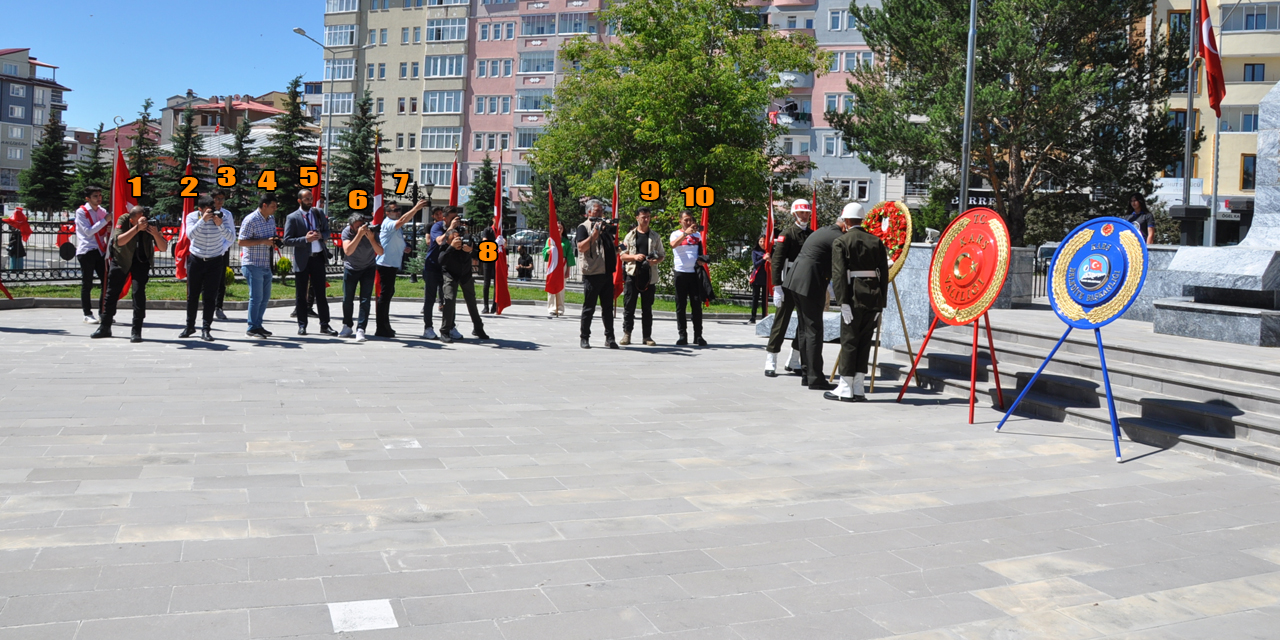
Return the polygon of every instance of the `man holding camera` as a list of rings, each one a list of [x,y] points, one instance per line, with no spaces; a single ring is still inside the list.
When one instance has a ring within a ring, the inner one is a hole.
[[[146,207],[134,205],[127,216],[122,216],[112,232],[109,246],[112,260],[107,280],[106,300],[99,328],[90,336],[95,339],[111,337],[111,328],[124,285],[132,277],[133,309],[131,343],[142,343],[141,331],[146,312],[146,288],[154,251],[157,247],[162,251],[167,248],[167,242],[161,234],[158,227],[151,225],[146,217],[149,211]]]
[[[590,326],[597,304],[601,306],[601,313],[605,331],[606,346],[611,349],[620,349],[615,339],[614,328],[614,307],[613,276],[617,260],[616,228],[611,227],[603,218],[603,203],[596,198],[587,202],[587,218],[576,230],[574,239],[580,258],[584,297],[580,325],[580,346],[584,349],[590,349]]]
[[[354,299],[358,285],[360,300],[360,314],[354,335],[356,342],[367,342],[366,331],[376,270],[376,257],[385,253],[377,238],[377,233],[368,226],[369,219],[361,212],[352,212],[349,223],[341,233],[344,261],[343,294],[343,327],[338,336],[344,338],[353,336],[352,330]]]
[[[674,280],[679,338],[676,344],[682,346],[688,344],[686,317],[686,304],[691,308],[694,333],[696,346],[706,346],[707,342],[702,338],[702,309],[701,305],[704,295],[701,282],[696,271],[700,266],[702,244],[701,239],[702,226],[695,219],[692,211],[685,210],[680,216],[681,228],[671,233],[670,242],[674,258]]]
[[[379,243],[384,251],[376,257],[376,269],[379,277],[380,287],[376,307],[376,337],[392,338],[397,337],[390,323],[390,304],[395,294],[396,278],[402,266],[407,246],[403,236],[402,227],[427,205],[425,201],[421,200],[401,216],[399,204],[389,203],[385,206],[386,216],[378,230]]]
[[[810,203],[803,199],[797,199],[790,205],[795,223],[786,227],[775,239],[770,259],[772,272],[772,293],[775,311],[766,350],[765,376],[776,377],[777,356],[781,349],[796,303],[795,293],[784,287],[802,247],[813,231],[809,228],[811,213]],[[787,371],[799,373],[801,366],[799,343],[799,327],[791,343],[791,354],[786,367]]]
[[[427,246],[423,262],[424,300],[423,312],[424,326],[423,339],[434,339],[438,337],[433,327],[433,309],[438,299],[443,301],[443,272],[440,260],[447,238],[447,231],[457,226],[458,207],[449,207],[447,214],[444,208],[437,207],[432,210],[433,222],[428,233]]]
[[[624,265],[625,276],[624,289],[624,318],[623,325],[624,335],[620,345],[630,345],[633,327],[636,303],[639,297],[641,306],[643,343],[648,346],[657,345],[652,339],[652,308],[656,286],[659,280],[658,265],[666,256],[658,233],[650,229],[651,212],[649,207],[640,207],[636,213],[637,226],[626,235],[623,241],[623,252],[620,257]]]
[[[191,241],[187,263],[187,290],[186,325],[178,337],[183,340],[194,334],[196,317],[201,298],[203,298],[203,320],[200,339],[204,341],[212,341],[211,329],[215,310],[219,281],[225,279],[225,271],[222,266],[222,257],[236,241],[233,224],[229,226],[224,223],[222,211],[214,209],[214,198],[208,194],[198,197],[196,210],[186,216],[187,237]]]
[[[307,334],[308,316],[307,291],[313,292],[321,327],[321,333],[335,337],[338,333],[331,328],[329,308],[325,291],[326,279],[326,263],[332,257],[326,243],[330,233],[329,220],[323,211],[312,207],[313,197],[310,189],[301,189],[296,197],[300,207],[286,217],[283,244],[294,248],[293,270],[295,277],[295,307],[299,336]]]
[[[263,320],[267,303],[271,298],[272,280],[273,250],[281,247],[283,243],[277,236],[274,218],[278,205],[274,192],[264,192],[259,199],[259,207],[242,221],[239,234],[239,245],[241,249],[241,271],[247,282],[249,290],[246,337],[269,338],[272,334],[263,327]]]
[[[445,343],[451,343],[462,337],[455,328],[456,299],[459,287],[461,288],[473,326],[472,336],[485,341],[490,337],[484,332],[483,323],[476,301],[474,283],[472,272],[472,239],[464,236],[466,231],[455,214],[448,232],[443,236],[444,240],[440,257],[440,263],[443,271],[444,303],[440,340]]]
[[[224,190],[219,189],[211,193],[214,201],[213,209],[221,213],[223,225],[229,233],[232,241],[222,256],[220,270],[224,275],[230,264],[231,245],[235,245],[236,233],[236,228],[233,214],[223,206],[229,194]],[[226,277],[218,279],[218,289],[215,302],[215,319],[222,321],[228,320],[223,310],[226,288]]]

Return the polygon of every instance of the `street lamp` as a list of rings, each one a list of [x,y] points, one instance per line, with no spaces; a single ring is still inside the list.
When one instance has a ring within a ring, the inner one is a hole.
[[[327,124],[325,128],[327,132],[325,144],[325,155],[328,160],[325,165],[324,182],[324,197],[326,206],[330,206],[329,190],[330,178],[330,168],[332,164],[332,156],[333,126],[332,122],[334,107],[333,100],[336,76],[330,68],[329,78],[330,86]],[[327,46],[309,36],[303,28],[295,27],[292,31],[320,46],[325,52],[330,54],[329,61],[336,59],[335,48]],[[365,45],[359,49],[366,49],[373,45]],[[348,46],[354,48],[354,44]]]

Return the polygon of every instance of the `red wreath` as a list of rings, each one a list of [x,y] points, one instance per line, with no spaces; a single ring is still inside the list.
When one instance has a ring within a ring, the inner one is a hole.
[[[898,202],[888,201],[875,206],[864,218],[862,227],[870,233],[880,238],[885,245],[891,263],[897,265],[910,244],[911,226],[910,215],[905,206],[900,206]],[[883,224],[886,217],[888,221],[887,227]]]

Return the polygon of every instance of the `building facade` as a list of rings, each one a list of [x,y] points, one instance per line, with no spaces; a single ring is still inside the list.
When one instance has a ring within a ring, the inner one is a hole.
[[[63,94],[71,90],[56,82],[56,66],[41,62],[29,55],[30,50],[25,48],[0,49],[0,202],[17,201],[18,174],[31,165],[31,150],[43,135],[43,128],[50,119],[62,120],[62,112],[68,109]]]
[[[1183,178],[1191,178],[1192,205],[1212,205],[1215,184],[1218,195],[1215,230],[1215,245],[1235,244],[1246,235],[1252,218],[1257,162],[1258,106],[1262,98],[1280,79],[1280,2],[1246,3],[1208,0],[1210,15],[1220,40],[1220,53],[1227,88],[1220,119],[1209,106],[1203,67],[1190,87],[1195,93],[1192,117],[1206,135],[1188,171],[1181,161],[1168,168],[1159,181],[1158,199],[1170,204],[1181,204]],[[1186,36],[1190,20],[1191,0],[1158,0],[1148,31],[1155,37]],[[1187,112],[1186,84],[1184,79],[1181,92],[1175,93],[1169,101],[1172,126],[1185,127]]]

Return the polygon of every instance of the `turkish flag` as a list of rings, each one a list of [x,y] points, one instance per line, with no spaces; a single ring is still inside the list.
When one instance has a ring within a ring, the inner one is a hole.
[[[373,202],[372,225],[376,226],[381,224],[385,217],[385,212],[383,204],[383,191],[382,176],[380,160],[380,151],[375,147],[375,165],[373,193]]]
[[[625,280],[625,272],[620,257],[620,253],[618,253],[615,245],[615,271],[613,277],[613,294],[616,299],[623,292]],[[620,172],[616,172],[613,189],[612,204],[612,216],[613,222],[616,228],[619,217],[619,186]]]
[[[190,239],[188,235],[187,220],[188,215],[194,211],[194,198],[183,198],[182,218],[180,224],[179,236],[174,250],[175,268],[175,277],[180,280],[188,278],[186,264],[190,249]],[[192,166],[188,158],[185,171],[185,176],[192,176]]]
[[[549,208],[549,217],[548,258],[544,289],[547,293],[554,294],[564,290],[566,260],[563,254],[562,240],[560,234],[553,193],[549,184],[548,186]]]
[[[702,225],[701,237],[701,242],[700,253],[704,255],[708,255],[709,209],[703,206],[702,210],[701,227]],[[708,277],[708,281],[710,281],[709,265],[704,262],[703,268],[706,272]],[[709,299],[704,299],[704,306],[709,308],[711,303]]]
[[[495,294],[494,301],[497,315],[501,314],[502,310],[511,305],[510,293],[508,287],[508,267],[505,255],[505,248],[504,243],[498,243],[495,270]],[[503,193],[501,156],[497,171],[494,204],[494,217],[493,228],[497,239],[503,239],[502,211]]]
[[[23,242],[29,241],[33,232],[23,209],[19,206],[15,211],[13,217],[0,219],[0,221],[10,225],[20,231]]]
[[[818,228],[817,200],[816,187],[816,182],[814,182],[812,190],[812,197],[810,205],[811,209],[811,213],[810,230],[815,232]]]
[[[318,177],[323,175],[323,147],[318,147],[315,165]],[[312,189],[313,202],[319,202],[323,194],[322,183],[319,179],[316,185]]]
[[[768,314],[768,304],[772,294],[773,289],[772,276],[772,270],[771,266],[772,262],[771,256],[774,244],[775,223],[774,218],[774,206],[771,182],[768,193],[768,208],[766,226],[765,242],[766,262],[762,266],[766,271],[766,294],[764,297],[764,306],[762,314]]]
[[[1096,259],[1089,259],[1089,266],[1090,270],[1096,271],[1100,271],[1103,269],[1102,265],[1100,261]]]
[[[1199,0],[1199,27],[1200,31],[1199,54],[1205,62],[1208,94],[1210,105],[1217,116],[1221,117],[1221,103],[1225,95],[1225,83],[1218,46],[1208,8],[1207,0]]]
[[[457,150],[455,153],[455,157],[453,161],[451,169],[450,186],[448,205],[452,207],[458,205],[459,195],[459,178],[458,174],[459,170]],[[430,212],[427,212],[427,216],[430,217]]]
[[[120,216],[127,216],[131,207],[136,205],[137,201],[132,195],[129,171],[121,149],[117,148],[116,158],[113,170],[112,207],[111,213],[113,226],[119,223]],[[120,295],[122,299],[128,294],[131,284],[131,276],[126,281]],[[105,247],[111,232],[110,226],[103,229],[102,234],[105,234],[105,239],[100,241],[101,245]],[[108,251],[105,257],[110,257]]]

